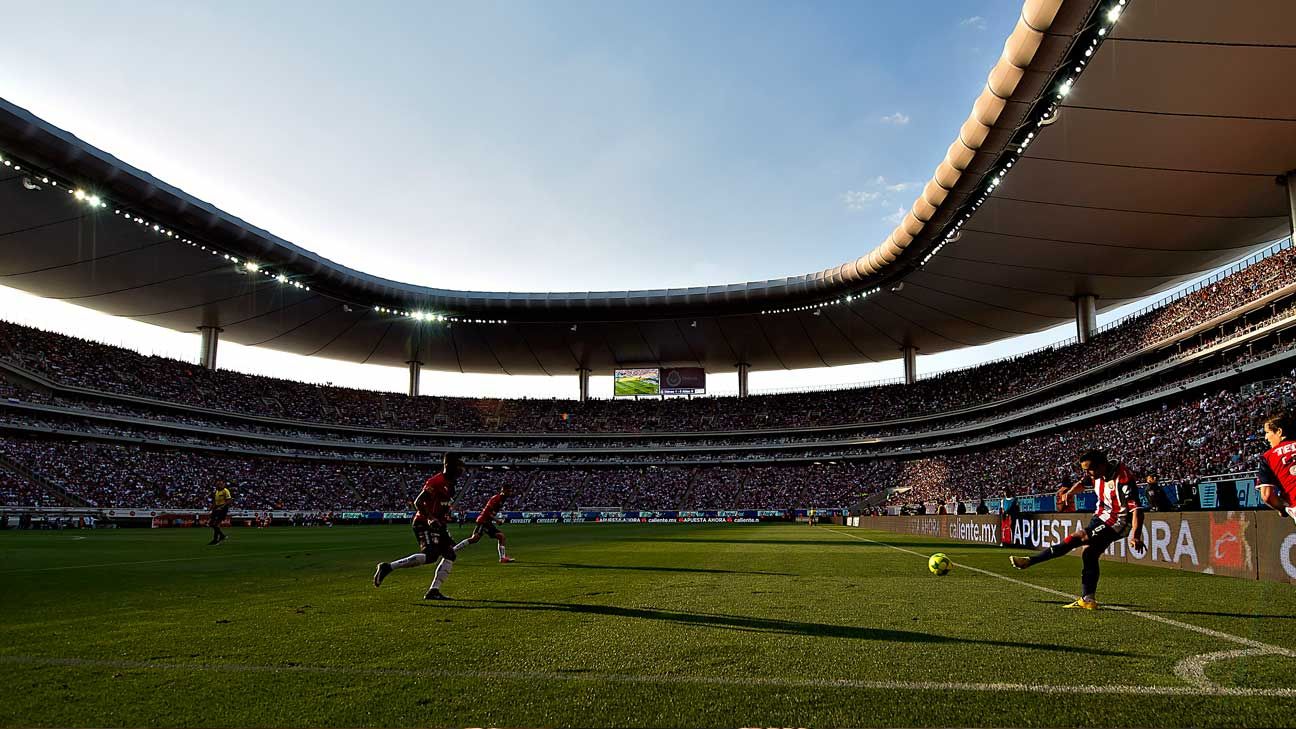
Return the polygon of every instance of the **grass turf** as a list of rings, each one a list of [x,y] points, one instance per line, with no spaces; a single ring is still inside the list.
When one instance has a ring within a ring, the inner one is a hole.
[[[1120,684],[1182,690],[1175,663],[1190,656],[1240,647],[1220,638],[1114,611],[1062,611],[1063,598],[965,569],[972,565],[1053,589],[1075,590],[1080,564],[1071,556],[1019,573],[1009,571],[1004,549],[835,527],[697,525],[508,526],[515,565],[499,565],[489,539],[464,552],[444,588],[454,603],[423,602],[432,567],[398,571],[377,591],[369,583],[374,563],[413,551],[407,527],[233,529],[228,544],[208,548],[204,530],[136,530],[81,532],[0,532],[0,687],[0,724],[83,726],[782,726],[873,725],[1062,726],[1080,725],[1271,726],[1296,724],[1296,698],[1178,695],[1042,694],[1011,690],[970,691],[919,686],[923,681],[1064,686]],[[1296,650],[1296,590],[1292,586],[1105,563],[1100,598],[1164,617]],[[1291,688],[1296,659],[1263,655],[1211,663],[1207,676],[1222,686]],[[926,554],[944,550],[957,564],[945,578],[929,574],[922,558],[848,536],[873,538]]]

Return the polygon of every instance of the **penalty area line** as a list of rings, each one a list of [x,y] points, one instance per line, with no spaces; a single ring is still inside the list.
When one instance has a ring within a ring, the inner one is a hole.
[[[982,683],[935,681],[872,681],[848,679],[786,679],[780,678],[543,672],[519,671],[460,671],[368,668],[316,665],[198,664],[28,656],[0,656],[0,665],[168,671],[210,671],[224,673],[259,673],[452,679],[499,680],[658,685],[700,685],[745,688],[833,689],[930,692],[951,691],[987,693],[1009,693],[1091,695],[1187,696],[1296,698],[1296,688],[1248,688],[1209,686],[1080,685],[1034,685],[1015,683]]]

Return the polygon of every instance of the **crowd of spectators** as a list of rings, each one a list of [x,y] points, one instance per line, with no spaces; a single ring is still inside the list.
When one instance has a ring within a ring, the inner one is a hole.
[[[912,385],[892,385],[795,394],[754,396],[746,399],[714,397],[578,402],[567,400],[421,397],[311,384],[221,370],[207,370],[196,365],[8,323],[0,323],[0,357],[63,384],[233,412],[344,425],[460,432],[644,432],[786,428],[880,421],[969,408],[1027,393],[1171,338],[1292,284],[1293,249],[1286,248],[1206,287],[1097,335],[1089,344],[1062,346],[930,377]]]
[[[238,508],[306,510],[406,510],[432,468],[354,462],[320,463],[289,459],[246,457],[172,449],[0,435],[0,456],[25,466],[90,506],[193,509],[205,507],[218,481],[230,484]],[[504,483],[517,489],[509,508],[532,510],[565,510],[590,505],[612,505],[643,509],[845,507],[856,502],[860,494],[881,488],[895,468],[891,460],[812,466],[765,466],[485,469],[471,470],[461,483],[456,501],[460,509],[476,509]]]
[[[514,486],[513,510],[566,510],[595,505],[642,509],[660,509],[853,507],[864,497],[890,491],[889,504],[938,503],[1047,492],[1078,479],[1073,458],[1088,447],[1100,447],[1141,474],[1157,476],[1165,482],[1190,482],[1202,475],[1255,469],[1258,455],[1266,449],[1258,427],[1265,414],[1296,405],[1296,379],[1286,376],[1194,396],[1100,423],[1022,438],[1007,445],[918,458],[765,465],[475,468],[460,485],[459,509],[475,509],[503,484]],[[7,435],[0,437],[0,457],[40,475],[75,498],[98,507],[203,508],[217,482],[231,483],[241,509],[404,510],[433,466],[247,456],[180,449]],[[18,506],[35,491],[0,469],[0,489],[8,506]]]
[[[1188,483],[1207,475],[1256,470],[1259,456],[1268,448],[1261,434],[1261,422],[1269,413],[1296,408],[1296,377],[1289,376],[1190,398],[1105,422],[1022,439],[1010,445],[903,462],[889,504],[943,503],[1054,491],[1060,485],[1073,483],[1081,476],[1074,461],[1081,452],[1096,446],[1131,467],[1137,474],[1154,476],[1164,482]]]

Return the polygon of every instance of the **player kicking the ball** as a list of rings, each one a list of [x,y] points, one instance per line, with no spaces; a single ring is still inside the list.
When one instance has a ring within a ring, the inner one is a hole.
[[[1296,520],[1296,437],[1296,427],[1289,412],[1269,417],[1264,423],[1263,434],[1271,449],[1261,456],[1257,481],[1261,499],[1270,507]]]
[[[1097,496],[1097,505],[1093,516],[1088,525],[1066,537],[1061,543],[1053,545],[1030,557],[1014,556],[1010,558],[1013,568],[1022,569],[1064,555],[1079,547],[1085,547],[1082,556],[1082,597],[1064,607],[1097,610],[1096,591],[1099,578],[1099,560],[1105,550],[1128,533],[1130,547],[1139,551],[1144,547],[1141,532],[1144,512],[1136,497],[1133,474],[1123,464],[1110,462],[1101,450],[1089,450],[1080,457],[1079,466],[1086,476],[1064,492],[1067,499],[1084,489],[1091,482]]]
[[[420,551],[390,563],[382,562],[378,564],[373,577],[373,586],[378,587],[393,570],[420,566],[439,558],[433,581],[424,598],[431,600],[450,600],[439,590],[452,567],[456,557],[454,543],[447,530],[447,524],[457,481],[467,469],[458,454],[446,453],[443,457],[443,471],[428,478],[414,502],[416,512],[413,521],[413,529]]]
[[[511,493],[511,487],[507,485],[502,485],[499,493],[491,497],[487,502],[476,520],[476,525],[471,536],[454,546],[455,553],[480,540],[483,534],[490,536],[497,540],[497,550],[500,562],[506,564],[516,561],[506,555],[506,538],[503,532],[499,530],[495,524],[495,517]]]

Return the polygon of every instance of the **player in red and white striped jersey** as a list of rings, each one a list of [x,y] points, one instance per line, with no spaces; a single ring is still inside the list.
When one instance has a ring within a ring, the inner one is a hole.
[[[1257,488],[1263,501],[1272,508],[1291,517],[1296,521],[1296,423],[1288,412],[1269,417],[1264,423],[1263,434],[1271,449],[1261,456],[1257,481]]]
[[[1110,462],[1104,452],[1090,449],[1079,458],[1079,466],[1086,476],[1061,494],[1065,498],[1070,498],[1091,484],[1097,496],[1097,503],[1094,515],[1089,524],[1066,537],[1061,543],[1053,545],[1030,557],[1014,556],[1010,558],[1012,566],[1021,569],[1066,554],[1079,547],[1084,547],[1082,554],[1082,596],[1065,607],[1097,610],[1096,591],[1100,572],[1099,559],[1103,552],[1112,544],[1129,533],[1129,546],[1140,551],[1143,547],[1142,533],[1143,510],[1137,498],[1132,471],[1122,464]]]

